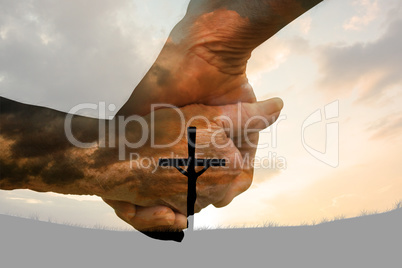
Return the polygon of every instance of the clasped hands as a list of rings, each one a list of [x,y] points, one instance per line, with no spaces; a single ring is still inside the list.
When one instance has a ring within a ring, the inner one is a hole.
[[[221,130],[216,138],[228,145],[222,149],[212,146],[202,149],[197,147],[196,152],[204,157],[225,158],[232,160],[228,167],[209,170],[202,175],[197,183],[197,199],[195,211],[199,211],[210,204],[220,207],[228,205],[234,197],[245,191],[251,185],[253,173],[252,163],[258,141],[258,133],[244,133],[245,128],[263,129],[276,120],[284,104],[277,98],[256,104],[256,99],[245,73],[247,61],[253,49],[279,30],[280,24],[265,24],[264,14],[250,21],[254,9],[259,7],[258,3],[246,11],[246,16],[238,10],[237,1],[221,1],[219,5],[212,1],[191,1],[186,16],[175,26],[156,61],[134,91],[132,95],[116,116],[130,116],[134,114],[145,116],[147,123],[152,115],[157,119],[153,129],[157,138],[166,141],[175,140],[181,135],[177,130],[182,123],[173,118],[173,112],[166,109],[150,114],[152,104],[165,103],[180,107],[186,117],[185,124],[194,117],[201,116],[208,119],[208,123],[202,120],[195,120],[190,124],[197,127],[197,143],[212,144],[214,130]],[[112,206],[118,216],[138,230],[179,230],[187,228],[186,207],[187,178],[173,169],[164,169],[151,174],[144,171],[137,171],[141,179],[132,188],[142,189],[139,193],[134,194],[123,184],[111,194],[102,196],[105,202]],[[160,149],[150,148],[149,144],[140,149],[139,157],[170,157],[171,153],[187,158],[187,143],[184,136],[178,143],[170,148]],[[242,107],[240,114],[242,124],[235,126],[240,130],[234,133],[228,133],[229,126],[225,120],[216,119],[220,116],[232,119],[238,118],[238,102]],[[247,158],[248,164],[241,166],[233,160]]]
[[[127,161],[121,161],[109,166],[109,170],[98,176],[98,180],[105,190],[101,195],[108,204],[115,208],[116,214],[121,218],[139,230],[166,229],[175,230],[187,228],[186,214],[187,208],[187,178],[174,169],[155,166],[159,158],[187,158],[187,145],[186,128],[191,125],[197,127],[196,144],[196,156],[203,158],[215,158],[226,159],[226,167],[211,168],[197,180],[197,197],[195,205],[195,213],[211,204],[220,207],[225,206],[230,203],[233,198],[247,189],[251,185],[253,170],[253,161],[258,139],[258,131],[267,127],[276,120],[282,107],[281,99],[272,99],[267,101],[256,103],[243,103],[221,106],[209,106],[198,104],[188,105],[179,109],[170,108],[160,109],[141,118],[136,117],[129,123],[125,125],[124,138],[126,145],[122,157]],[[97,157],[106,158],[110,153],[110,149],[99,149]],[[108,178],[112,172],[119,173],[112,179]]]
[[[253,90],[246,76],[247,62],[255,48],[300,15],[323,0],[262,1],[256,0],[192,0],[184,17],[173,29],[156,61],[135,89],[131,96],[115,117],[119,123],[117,129],[112,127],[116,121],[81,117],[47,108],[20,103],[0,97],[1,106],[0,161],[3,169],[0,184],[1,190],[29,189],[42,192],[50,191],[65,194],[94,194],[99,196],[114,209],[117,215],[135,228],[142,231],[165,230],[181,230],[187,227],[186,213],[187,177],[173,169],[136,165],[129,156],[135,155],[137,162],[144,159],[156,164],[159,158],[188,158],[186,126],[197,126],[196,156],[202,158],[226,158],[226,166],[207,170],[197,181],[197,199],[195,205],[196,212],[211,204],[218,207],[225,206],[251,185],[253,172],[253,161],[258,141],[258,132],[276,120],[283,106],[282,101],[277,98],[257,103]],[[165,108],[153,111],[152,104],[168,104],[179,108]],[[81,147],[71,141],[75,137],[90,145]],[[101,129],[106,126],[107,130],[102,138]],[[100,141],[96,147],[97,136]]]

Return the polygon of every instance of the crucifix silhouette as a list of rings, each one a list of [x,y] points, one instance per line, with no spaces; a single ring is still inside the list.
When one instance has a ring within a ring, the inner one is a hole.
[[[194,208],[197,196],[196,191],[196,184],[197,180],[209,167],[214,166],[225,166],[225,159],[201,159],[195,158],[196,136],[196,127],[188,127],[187,131],[188,147],[188,158],[161,159],[159,159],[159,166],[165,166],[175,167],[177,170],[188,178],[187,203],[188,230],[193,230],[194,223],[192,217],[190,219],[189,217],[194,215]],[[195,170],[195,166],[201,166],[204,168],[197,172]],[[187,170],[182,169],[181,166],[187,166]]]

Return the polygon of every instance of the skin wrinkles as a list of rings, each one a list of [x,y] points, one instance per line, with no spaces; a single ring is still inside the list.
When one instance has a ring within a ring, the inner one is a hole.
[[[97,195],[110,200],[129,202],[144,207],[165,205],[174,211],[184,215],[187,210],[187,177],[179,175],[175,169],[160,169],[152,173],[153,167],[130,166],[130,160],[119,161],[117,148],[103,148],[97,147],[79,148],[70,143],[64,133],[64,113],[41,107],[27,107],[28,113],[20,113],[19,110],[24,110],[25,105],[14,102],[14,110],[7,109],[5,113],[0,114],[2,131],[0,135],[2,173],[0,181],[0,189],[29,189],[41,192],[50,191],[65,194],[84,194]],[[222,122],[214,119],[224,116],[235,119],[236,107],[217,107],[195,104],[180,108],[185,120],[198,128],[197,141],[199,145],[196,152],[201,158],[228,158],[228,168],[218,169],[214,172],[205,173],[199,180],[198,196],[194,211],[199,211],[207,205],[222,202],[234,179],[250,172],[246,168],[234,166],[234,158],[241,153],[224,130]],[[149,128],[148,138],[143,146],[133,149],[124,146],[126,156],[133,152],[144,158],[151,159],[155,161],[176,151],[179,157],[187,157],[187,135],[180,135],[181,128],[171,126],[178,126],[182,123],[181,118],[174,109],[162,109],[143,117]],[[99,121],[79,116],[74,116],[73,123],[77,136],[89,134],[86,139],[91,142],[97,142],[90,137],[97,137]],[[142,130],[137,123],[130,123],[125,126],[125,132],[116,134],[116,145],[123,135],[131,142],[137,141],[142,134]],[[62,141],[58,150],[41,145],[51,138]],[[255,105],[264,106],[264,110],[270,111],[269,107],[281,108],[275,100],[269,100]],[[22,146],[20,141],[24,141],[23,146],[28,146],[33,153],[23,153],[15,151],[16,145]],[[153,147],[150,138],[152,132],[156,144],[172,144],[164,148]],[[245,106],[253,112],[244,114],[251,117],[254,113],[266,116],[260,110]],[[211,142],[213,136],[218,145],[225,144],[222,148],[217,147]],[[0,97],[1,103],[13,102]],[[46,138],[39,138],[39,132]],[[41,119],[37,125],[34,121]],[[153,116],[156,120],[151,124]]]
[[[319,0],[281,1],[252,1],[237,1],[233,0],[219,1],[198,0],[190,2],[186,16],[173,30],[155,63],[137,87],[128,101],[118,113],[127,116],[134,114],[144,115],[150,112],[150,103],[169,103],[180,107],[194,103],[200,103],[208,105],[220,105],[241,102],[255,102],[255,96],[245,74],[245,66],[252,50],[306,10],[320,2]],[[216,38],[210,32],[202,32],[203,25],[198,24],[197,26],[203,36],[207,36],[209,43],[196,38],[195,32],[190,29],[193,24],[203,14],[212,13],[218,9],[220,14],[238,19],[231,19],[225,25],[225,20],[219,20],[219,25],[207,25],[206,30],[220,29],[214,33],[222,39]],[[232,183],[234,191],[238,193],[247,189],[252,180],[250,176],[247,180],[244,176],[237,179],[238,184]],[[99,167],[110,159],[107,153],[98,152],[97,160],[89,160],[91,164]],[[222,206],[228,204],[236,194],[232,193],[223,202],[214,203]],[[159,80],[159,75],[165,77],[163,69],[170,72],[169,79],[164,78]],[[256,153],[250,148],[241,148],[241,155],[247,152]],[[135,226],[135,222],[123,217],[121,211],[117,211],[118,215]],[[253,169],[244,170],[244,174],[252,174]],[[113,203],[113,206],[122,207],[122,204]],[[287,8],[290,16],[285,15]],[[232,26],[238,21],[242,23]],[[195,53],[191,48],[199,50]],[[257,139],[257,135],[253,136],[253,140]]]
[[[66,185],[71,184],[84,177],[83,166],[88,163],[81,157],[73,157],[70,153],[71,145],[65,137],[64,130],[64,120],[63,113],[49,109],[41,109],[30,105],[26,106],[1,97],[1,112],[0,116],[1,126],[1,135],[0,145],[2,149],[1,165],[2,169],[0,180],[4,184],[12,184],[16,183],[20,186],[29,181],[33,177],[40,177],[45,184],[62,185]],[[86,133],[79,135],[77,136],[82,136]],[[8,154],[7,158],[3,157]]]
[[[189,4],[185,17],[175,26],[157,59],[154,66],[158,64],[171,71],[171,78],[168,84],[161,86],[155,83],[156,79],[153,75],[152,69],[148,72],[119,113],[128,115],[133,114],[146,114],[150,109],[151,103],[169,103],[180,107],[194,103],[210,105],[218,105],[242,102],[255,102],[256,98],[245,74],[247,60],[252,50],[273,35],[307,10],[321,2],[321,0],[250,0],[246,1],[228,0],[192,0]],[[202,35],[208,37],[208,42],[197,37],[198,32],[191,30],[196,21],[206,13],[213,17],[215,10],[219,10],[220,14],[226,16],[225,9],[229,16],[237,17],[242,24],[236,24],[238,28],[234,30],[233,24],[237,20],[219,20],[220,25],[211,25],[210,21],[202,20],[206,23],[205,28],[211,31],[202,32],[203,27],[200,23],[196,24]],[[249,168],[242,173],[249,175],[240,177],[234,181],[225,201],[214,203],[215,206],[225,206],[237,195],[249,187],[252,180],[253,168]],[[134,226],[144,227],[141,223],[142,219],[129,219],[121,213],[121,207],[131,207],[126,203],[115,203],[105,200],[116,209],[117,215]],[[252,157],[255,153],[252,148],[243,147],[240,151],[242,156],[249,152]],[[252,134],[252,138],[256,143],[258,140],[258,134]],[[240,64],[233,69],[231,63]],[[213,33],[221,38],[214,38]],[[212,31],[219,28],[221,31]],[[176,218],[181,215],[176,214]],[[180,217],[185,222],[185,218]]]

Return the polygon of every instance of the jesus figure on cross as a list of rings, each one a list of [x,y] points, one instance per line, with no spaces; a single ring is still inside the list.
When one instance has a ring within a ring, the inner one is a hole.
[[[196,191],[196,184],[197,180],[209,167],[214,166],[225,166],[225,159],[199,159],[195,158],[196,136],[196,127],[188,127],[187,131],[188,145],[188,158],[164,159],[159,159],[159,166],[169,166],[174,167],[180,172],[188,178],[187,205],[187,217],[194,215],[194,208],[197,196]],[[188,227],[189,230],[193,230],[194,224],[193,220],[190,217]],[[195,171],[195,166],[203,166],[203,169],[198,172]],[[180,166],[187,166],[187,170],[182,169]]]

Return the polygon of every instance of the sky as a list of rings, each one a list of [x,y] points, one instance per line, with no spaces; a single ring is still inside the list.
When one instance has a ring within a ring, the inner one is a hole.
[[[327,0],[300,17],[254,51],[247,68],[247,74],[259,100],[277,96],[284,100],[285,106],[278,121],[261,135],[253,184],[249,190],[236,198],[229,206],[219,209],[209,206],[194,218],[196,227],[243,226],[261,226],[267,223],[293,225],[317,223],[327,219],[359,216],[365,211],[371,212],[388,210],[402,198],[402,170],[399,166],[402,149],[402,77],[400,73],[402,65],[402,3],[397,0]],[[121,107],[154,61],[173,26],[184,16],[188,1],[89,0],[84,2],[52,0],[11,1],[0,0],[0,95],[19,101],[67,111],[76,104],[84,102],[97,103],[101,101]],[[14,191],[0,191],[0,213],[86,226],[106,226],[114,228],[125,228],[129,226],[118,219],[112,210],[97,197],[65,195],[18,190]],[[95,112],[87,116],[98,116]]]

